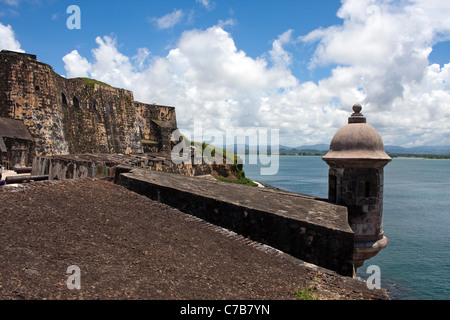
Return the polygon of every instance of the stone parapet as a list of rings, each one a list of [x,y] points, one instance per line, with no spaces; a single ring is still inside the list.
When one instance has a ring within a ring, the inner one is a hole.
[[[184,176],[203,176],[207,175],[218,176],[227,178],[232,176],[235,169],[234,165],[194,164],[176,164],[172,162],[169,155],[157,153],[155,154],[140,154],[136,155],[132,154],[81,154],[50,156],[40,156],[34,157],[32,168],[32,175],[48,175],[50,180],[82,179],[87,178],[108,179],[112,180],[115,176],[116,168],[121,165],[149,170],[178,174]]]
[[[335,271],[342,275],[353,276],[353,257],[354,235],[347,221],[347,208],[318,200],[310,196],[286,192],[226,183],[165,173],[125,167],[117,167],[115,182],[137,193],[141,194],[219,226],[226,228],[251,239],[273,247],[307,262]]]

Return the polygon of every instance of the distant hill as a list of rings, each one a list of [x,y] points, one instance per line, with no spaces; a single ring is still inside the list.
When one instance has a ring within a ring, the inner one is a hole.
[[[425,155],[450,156],[450,145],[436,146],[423,146],[408,148],[403,147],[399,146],[390,145],[386,145],[385,149],[387,153],[394,156],[405,155],[413,156],[416,155]],[[329,149],[329,144],[316,144],[314,145],[307,145],[296,147],[292,147],[281,145],[279,146],[280,154],[285,155],[323,155],[327,153]],[[245,149],[248,153],[250,149],[255,151],[255,147],[249,148],[248,144],[247,146],[239,145],[240,150]],[[270,146],[266,150],[270,152]],[[237,150],[237,146],[235,144],[235,151]]]
[[[330,146],[329,144],[316,144],[314,145],[303,146],[299,147],[298,147],[294,149],[303,150],[309,150],[324,151],[328,151]]]
[[[408,148],[403,147],[399,146],[387,145],[385,149],[387,153],[394,157],[397,156],[432,156],[450,158],[450,145],[442,146],[423,146]],[[329,149],[329,145],[325,144],[317,144],[308,146],[292,147],[280,146],[280,155],[325,155]]]
[[[450,155],[450,145],[444,146],[423,146],[408,148],[403,148],[405,147],[387,145],[385,148],[386,152],[392,154],[411,154],[422,155],[426,154],[433,155]]]
[[[316,144],[314,145],[308,145],[296,147],[290,147],[282,145],[279,146],[279,149],[290,150],[307,150],[324,151],[328,151],[329,149],[329,144]]]
[[[385,149],[387,153],[402,154],[432,154],[439,155],[450,154],[450,145],[436,146],[423,146],[407,148],[399,146],[387,145],[386,144]],[[325,144],[318,144],[314,145],[295,147],[288,147],[280,145],[280,149],[291,150],[295,149],[298,150],[306,150],[325,151],[329,151],[329,145]]]

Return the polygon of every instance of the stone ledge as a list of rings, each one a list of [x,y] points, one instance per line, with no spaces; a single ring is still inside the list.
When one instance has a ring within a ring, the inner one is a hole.
[[[133,191],[205,220],[219,226],[226,228],[251,239],[271,246],[305,261],[337,272],[342,275],[353,276],[353,233],[347,221],[347,208],[317,200],[310,196],[233,184],[146,170],[121,167],[117,167],[115,182]]]

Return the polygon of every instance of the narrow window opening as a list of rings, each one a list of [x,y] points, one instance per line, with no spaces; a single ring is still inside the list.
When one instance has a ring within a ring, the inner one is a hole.
[[[67,105],[67,101],[66,97],[64,93],[61,93],[62,100],[62,104],[65,105]]]
[[[336,203],[337,201],[337,180],[336,176],[332,175],[330,175],[329,178],[329,201],[332,203]]]
[[[368,198],[370,197],[370,193],[371,189],[370,191],[371,187],[370,189],[371,185],[370,182],[366,182],[365,185],[365,197]]]
[[[73,106],[76,108],[80,108],[80,106],[78,98],[74,97],[73,98]]]

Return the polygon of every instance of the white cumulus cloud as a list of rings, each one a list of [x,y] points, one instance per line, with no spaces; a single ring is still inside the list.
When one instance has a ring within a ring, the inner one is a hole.
[[[429,144],[450,144],[450,63],[443,66],[430,64],[428,59],[434,45],[450,38],[450,7],[447,1],[415,1],[401,2],[386,0],[345,0],[338,13],[343,24],[315,30],[300,37],[294,35],[296,30],[287,30],[274,40],[271,47],[257,58],[250,57],[236,46],[231,34],[218,25],[204,30],[188,30],[181,35],[176,46],[165,56],[152,56],[148,49],[140,48],[134,57],[127,57],[119,51],[116,38],[98,37],[89,61],[73,52],[65,57],[66,71],[78,69],[96,79],[134,91],[136,100],[175,106],[180,128],[192,130],[195,123],[201,121],[204,129],[224,130],[231,128],[265,127],[281,130],[281,144],[296,146],[304,144],[329,143],[335,132],[346,123],[353,103],[362,103],[369,122],[378,129],[386,143],[407,146]],[[309,67],[331,66],[330,76],[316,82],[310,81],[302,82],[293,75],[295,55],[286,50],[287,45],[295,45],[297,40],[317,46]]]
[[[210,1],[212,0],[196,0],[197,3],[199,3],[207,9],[209,10],[212,9],[213,5],[214,4]]]
[[[16,8],[19,4],[19,0],[1,0],[0,2],[2,2],[6,4],[12,6],[16,6]]]
[[[87,77],[89,76],[90,66],[89,62],[79,54],[77,50],[75,50],[63,57],[63,60],[65,64],[65,69],[67,73],[67,77],[70,78],[83,77]]]
[[[432,101],[447,91],[437,79],[430,78],[430,69],[435,70],[437,66],[431,66],[428,59],[434,45],[439,42],[450,39],[450,22],[447,18],[450,14],[450,3],[444,0],[396,2],[387,0],[345,0],[337,15],[343,20],[343,24],[315,30],[299,39],[305,42],[317,43],[316,51],[311,60],[310,67],[323,66],[334,66],[332,77],[323,80],[322,86],[340,87],[348,92],[356,90],[363,93],[361,102],[366,106],[366,110],[373,113],[372,119],[382,130],[386,130],[386,140],[392,143],[414,144],[418,145],[426,141],[431,144],[444,143],[450,138],[448,117],[438,128],[435,120],[422,117],[424,110],[435,109],[448,109],[450,104],[441,98],[438,105],[431,106]],[[430,130],[436,133],[434,137],[424,138]]]
[[[21,44],[16,39],[12,27],[9,25],[6,26],[1,23],[0,24],[0,50],[4,49],[7,50],[15,51],[19,52],[23,52],[25,51],[21,49]]]
[[[179,9],[179,10],[175,9],[174,11],[162,17],[158,18],[153,18],[150,20],[154,21],[159,29],[168,29],[173,27],[177,24],[183,20],[184,14],[183,10]]]

